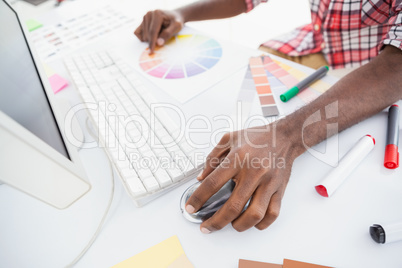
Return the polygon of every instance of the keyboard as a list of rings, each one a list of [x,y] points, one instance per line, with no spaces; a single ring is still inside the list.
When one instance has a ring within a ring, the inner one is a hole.
[[[119,55],[109,51],[102,51],[66,58],[64,61],[78,92],[86,106],[90,118],[98,133],[98,143],[104,147],[110,159],[118,173],[128,193],[139,207],[151,201],[196,176],[201,170],[203,163],[202,153],[196,150],[195,146],[185,140],[181,128],[164,112],[153,109],[153,105],[158,103],[141,80],[139,76]]]

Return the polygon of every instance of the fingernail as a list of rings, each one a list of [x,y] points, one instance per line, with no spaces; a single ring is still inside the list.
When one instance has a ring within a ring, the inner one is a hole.
[[[157,43],[159,46],[163,46],[165,41],[164,40],[163,38],[158,38],[157,41]]]
[[[186,211],[191,214],[195,212],[195,208],[193,206],[189,205],[186,206]]]
[[[202,233],[207,234],[211,233],[211,231],[206,228],[202,227],[201,230]]]
[[[200,180],[201,178],[201,176],[203,172],[202,170],[198,175],[197,178],[197,180]]]

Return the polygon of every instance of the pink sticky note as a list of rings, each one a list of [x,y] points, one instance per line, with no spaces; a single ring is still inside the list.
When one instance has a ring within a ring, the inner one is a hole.
[[[68,84],[67,80],[66,80],[57,74],[55,74],[50,77],[49,76],[49,81],[53,91],[55,94],[59,92],[61,90],[65,88]]]

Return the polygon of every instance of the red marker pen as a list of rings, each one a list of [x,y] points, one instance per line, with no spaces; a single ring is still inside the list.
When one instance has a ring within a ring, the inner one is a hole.
[[[399,167],[399,154],[398,150],[399,136],[399,106],[395,104],[389,108],[388,114],[388,118],[387,137],[385,151],[384,162],[384,166],[389,169],[395,169]]]

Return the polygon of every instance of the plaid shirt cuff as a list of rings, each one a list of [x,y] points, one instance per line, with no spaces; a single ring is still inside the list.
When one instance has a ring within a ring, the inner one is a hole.
[[[382,43],[382,47],[385,45],[391,45],[402,50],[402,11],[399,12],[399,13],[390,18],[389,23],[393,25],[388,32],[386,37],[383,41]],[[401,6],[402,8],[402,3]]]

